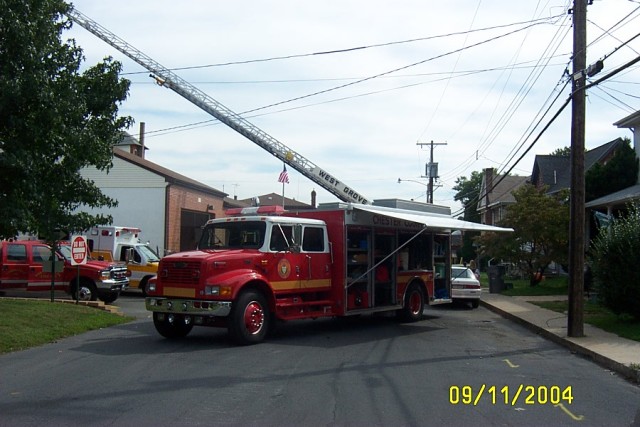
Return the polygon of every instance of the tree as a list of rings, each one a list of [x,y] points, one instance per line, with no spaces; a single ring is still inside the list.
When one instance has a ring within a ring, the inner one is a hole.
[[[65,14],[71,6],[61,0],[0,0],[0,21],[0,238],[15,236],[19,232],[31,232],[52,238],[54,229],[77,231],[86,229],[93,225],[110,223],[110,216],[79,213],[75,210],[82,206],[93,208],[114,206],[116,201],[104,195],[94,183],[80,176],[79,170],[90,165],[107,172],[112,164],[112,148],[122,137],[122,131],[132,123],[131,117],[117,117],[118,107],[126,98],[129,88],[129,80],[119,78],[121,64],[108,58],[83,72],[78,72],[84,56],[73,40],[61,41],[62,32],[73,25]]]
[[[551,154],[552,156],[567,157],[569,157],[571,152],[571,148],[569,147],[565,147],[554,150]]]
[[[615,192],[631,186],[635,184],[638,176],[638,160],[634,151],[628,138],[624,138],[624,143],[620,144],[615,151],[613,156],[607,163],[603,164],[598,163],[588,170],[585,176],[585,200],[590,201]]]
[[[535,273],[545,270],[552,261],[565,265],[568,259],[569,217],[568,193],[566,191],[554,196],[549,196],[545,194],[546,189],[536,189],[532,184],[525,184],[512,193],[516,202],[508,207],[504,218],[498,225],[514,228],[514,233],[486,233],[477,239],[482,253],[520,266],[530,278],[530,282],[533,287],[539,280],[539,276]]]
[[[474,170],[469,178],[463,177],[458,177],[452,189],[458,192],[454,195],[454,200],[461,202],[464,210],[463,217],[464,221],[476,222],[480,222],[480,215],[477,209],[483,178],[483,173]],[[480,233],[467,231],[463,235],[463,245],[460,251],[459,255],[462,259],[469,260],[475,259],[477,256],[473,243],[474,238]]]

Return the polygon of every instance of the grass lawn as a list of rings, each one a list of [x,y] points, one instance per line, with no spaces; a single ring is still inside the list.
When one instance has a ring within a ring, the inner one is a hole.
[[[82,305],[55,303],[49,301],[31,300],[0,299],[0,350],[0,354],[24,349],[56,341],[61,338],[79,334],[87,331],[129,322],[133,319]]]
[[[640,321],[635,321],[629,316],[615,314],[609,310],[597,303],[587,301],[584,305],[584,321],[603,330],[613,333],[621,337],[636,341],[640,341]],[[552,301],[550,302],[532,302],[532,303],[544,308],[563,313],[567,313],[568,309],[568,301]]]
[[[634,320],[628,316],[618,316],[597,302],[586,301],[584,305],[584,322],[622,337],[640,342],[640,322]],[[528,280],[514,280],[507,278],[504,279],[505,283],[513,283],[513,288],[504,290],[501,294],[511,296],[546,296],[560,295],[564,296],[568,295],[568,277],[549,277],[544,280],[533,287],[530,286]],[[533,304],[565,314],[568,310],[568,301],[532,302]],[[481,283],[483,287],[489,287],[489,281],[486,273],[481,273]]]
[[[568,295],[568,277],[564,276],[560,277],[549,277],[540,282],[535,286],[530,286],[528,279],[524,280],[520,279],[510,279],[506,277],[504,279],[505,284],[510,283],[513,287],[510,289],[506,289],[500,294],[511,296],[535,296],[558,295]],[[481,273],[481,285],[488,288],[489,286],[489,280],[486,273]]]

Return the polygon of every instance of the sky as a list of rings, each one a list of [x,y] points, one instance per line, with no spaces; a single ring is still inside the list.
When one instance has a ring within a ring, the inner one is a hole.
[[[196,1],[138,0],[76,0],[73,6],[93,20],[293,150],[371,200],[396,198],[426,202],[428,180],[425,176],[433,142],[433,161],[439,165],[433,202],[457,213],[461,205],[454,201],[456,179],[490,167],[513,175],[530,176],[536,154],[544,155],[570,145],[571,110],[570,105],[542,132],[570,94],[572,35],[570,1],[454,0],[443,2],[416,0],[341,0],[309,1],[277,0]],[[140,122],[145,122],[146,159],[243,200],[267,193],[282,194],[283,185],[277,181],[283,166],[281,161],[169,89],[156,85],[144,68],[76,24],[62,38],[73,38],[84,51],[87,68],[109,55],[123,64],[122,76],[132,81],[128,98],[120,107],[120,113],[136,120],[129,132],[138,138]],[[590,80],[595,80],[640,56],[640,16],[640,0],[594,0],[587,12],[587,65],[604,59],[604,70]],[[594,87],[587,94],[585,147],[591,149],[620,137],[632,138],[631,130],[614,127],[613,123],[640,109],[640,64],[635,64]],[[284,185],[284,196],[310,204],[312,190],[317,191],[317,203],[337,202],[337,198],[288,166],[290,183]]]

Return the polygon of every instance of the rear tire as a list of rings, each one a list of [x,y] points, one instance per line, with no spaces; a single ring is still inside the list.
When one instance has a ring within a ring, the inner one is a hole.
[[[475,299],[471,301],[471,305],[474,309],[479,307],[479,301],[480,303],[479,299]]]
[[[186,337],[189,334],[193,327],[192,318],[188,316],[158,313],[153,312],[153,317],[154,325],[159,334],[164,337],[170,339],[178,339]]]
[[[415,322],[421,320],[422,318],[424,307],[424,295],[421,289],[417,284],[409,285],[405,295],[404,306],[399,312],[400,319],[405,322]]]
[[[238,296],[237,300],[233,305],[229,320],[228,331],[230,336],[237,344],[244,345],[256,344],[264,340],[268,331],[271,327],[272,319],[266,298],[261,292],[250,290],[242,293]]]

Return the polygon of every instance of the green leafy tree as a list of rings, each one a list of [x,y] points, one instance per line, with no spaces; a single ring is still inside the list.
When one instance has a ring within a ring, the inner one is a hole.
[[[598,296],[604,305],[617,314],[626,314],[640,320],[640,271],[634,261],[640,257],[640,206],[636,204],[629,207],[627,214],[615,220],[592,241],[588,257],[598,292]]]
[[[536,189],[532,184],[525,184],[512,193],[516,202],[508,207],[505,216],[499,225],[515,229],[513,233],[485,233],[477,239],[483,254],[517,265],[528,274],[532,286],[539,282],[539,277],[536,273],[547,268],[550,263],[554,261],[561,264],[566,264],[568,258],[569,224],[569,207],[567,203],[568,193],[564,192],[554,196],[549,196],[545,194],[546,189]]]
[[[470,177],[458,177],[453,188],[456,192],[453,200],[461,202],[463,209],[463,220],[473,222],[480,222],[480,215],[477,209],[483,177],[482,173],[477,171],[473,171]],[[463,243],[459,255],[462,259],[467,260],[476,259],[477,255],[474,245],[474,239],[480,233],[467,231],[463,235]]]
[[[555,150],[550,154],[554,156],[569,157],[571,152],[571,148],[569,147],[564,147]]]
[[[93,225],[110,223],[111,216],[78,213],[76,209],[83,206],[90,208],[115,206],[116,201],[102,194],[92,181],[82,178],[79,172],[83,167],[94,166],[101,170],[108,170],[112,164],[112,146],[122,138],[122,131],[132,123],[131,117],[117,117],[119,105],[127,98],[130,81],[119,78],[121,64],[108,58],[81,73],[82,51],[73,40],[61,41],[63,31],[71,28],[71,22],[65,14],[71,6],[61,0],[0,0],[0,238],[14,236],[19,232],[37,233],[51,240],[55,229],[71,231],[83,230]]]
[[[625,138],[624,143],[619,145],[611,159],[605,164],[596,164],[589,169],[585,175],[585,200],[590,201],[634,185],[636,182],[638,174],[638,160],[634,150],[629,139]]]

